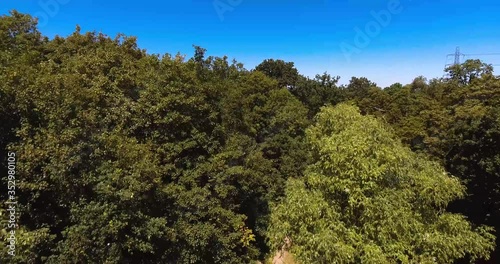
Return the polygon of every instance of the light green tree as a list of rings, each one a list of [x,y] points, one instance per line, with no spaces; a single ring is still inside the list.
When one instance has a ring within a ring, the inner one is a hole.
[[[269,244],[276,250],[282,247],[285,237],[291,240],[291,251],[301,263],[450,263],[467,255],[473,260],[488,258],[495,245],[491,227],[474,227],[462,215],[446,212],[445,207],[452,201],[463,196],[465,190],[457,178],[448,175],[442,167],[435,163],[403,146],[386,125],[371,116],[362,116],[356,107],[342,104],[335,107],[324,107],[316,117],[316,124],[307,130],[307,138],[313,151],[314,163],[307,168],[305,179],[288,179],[285,198],[272,208],[269,232]]]

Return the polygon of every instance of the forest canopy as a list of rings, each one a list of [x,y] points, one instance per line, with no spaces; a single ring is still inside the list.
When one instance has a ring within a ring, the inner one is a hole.
[[[204,48],[195,45],[192,58],[168,54],[151,54],[137,46],[136,38],[122,35],[112,38],[102,33],[74,31],[70,36],[49,39],[38,30],[36,18],[12,10],[0,18],[0,114],[1,192],[0,263],[252,263],[264,261],[283,248],[293,253],[299,263],[437,263],[498,262],[500,221],[500,77],[493,74],[493,67],[478,60],[471,60],[446,68],[447,77],[429,80],[419,75],[410,83],[381,87],[364,77],[352,77],[348,85],[338,85],[339,77],[324,73],[311,78],[301,75],[292,62],[269,58],[253,69],[246,69],[242,63],[223,57],[208,56]],[[9,194],[9,153],[15,153],[16,228],[9,228]],[[10,254],[10,234],[15,230],[15,255]]]

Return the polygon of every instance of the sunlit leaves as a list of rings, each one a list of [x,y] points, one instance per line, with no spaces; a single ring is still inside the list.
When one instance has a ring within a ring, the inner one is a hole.
[[[494,247],[494,237],[489,228],[474,228],[461,216],[443,212],[449,202],[464,196],[464,188],[457,179],[448,175],[440,165],[412,152],[401,144],[388,126],[370,116],[361,116],[357,108],[343,104],[334,108],[326,106],[316,117],[316,123],[306,131],[316,162],[307,168],[305,180],[290,180],[287,185],[285,199],[273,207],[269,232],[271,246],[276,249],[281,248],[284,237],[289,237],[293,242],[291,250],[302,263],[395,263],[399,261],[406,263],[428,262],[433,259],[439,263],[450,263],[469,254],[474,258],[487,258]]]

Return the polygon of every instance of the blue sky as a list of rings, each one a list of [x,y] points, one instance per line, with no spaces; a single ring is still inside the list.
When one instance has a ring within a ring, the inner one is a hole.
[[[341,83],[345,83],[353,76],[364,76],[384,87],[396,82],[409,83],[415,77],[421,75],[430,78],[442,76],[447,54],[455,52],[455,46],[460,46],[462,52],[468,54],[500,53],[500,2],[496,0],[412,0],[275,0],[233,0],[143,1],[53,0],[32,1],[28,0],[4,0],[0,5],[0,13],[6,14],[13,9],[40,17],[40,31],[51,38],[56,35],[67,36],[73,32],[77,24],[85,31],[97,30],[112,36],[121,33],[138,37],[139,46],[151,53],[181,53],[192,57],[194,44],[206,48],[209,55],[220,56],[227,55],[245,64],[246,68],[251,69],[263,60],[269,58],[293,61],[301,73],[310,76],[324,72],[341,76]],[[468,58],[479,58],[489,63],[500,64],[500,56],[469,56]],[[382,19],[374,17],[374,13],[379,15]]]

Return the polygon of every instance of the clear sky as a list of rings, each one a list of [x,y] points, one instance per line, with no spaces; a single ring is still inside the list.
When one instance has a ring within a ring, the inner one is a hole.
[[[456,46],[460,46],[462,52],[468,54],[500,53],[500,0],[342,0],[213,0],[162,1],[144,0],[140,1],[90,0],[3,0],[0,4],[0,13],[6,14],[13,9],[39,17],[41,33],[50,37],[57,35],[66,36],[73,32],[77,24],[81,26],[83,32],[97,30],[111,36],[121,33],[138,37],[139,46],[151,53],[181,53],[192,57],[194,44],[206,48],[209,55],[220,56],[227,55],[245,64],[246,68],[251,69],[263,60],[269,58],[293,61],[301,73],[310,76],[324,72],[341,76],[341,83],[346,83],[351,76],[366,77],[384,87],[396,82],[408,83],[415,77],[421,75],[430,78],[442,76],[445,63],[451,63],[453,58],[446,59],[446,55],[454,52]],[[469,56],[468,58],[479,58],[489,63],[500,64],[500,56]]]

